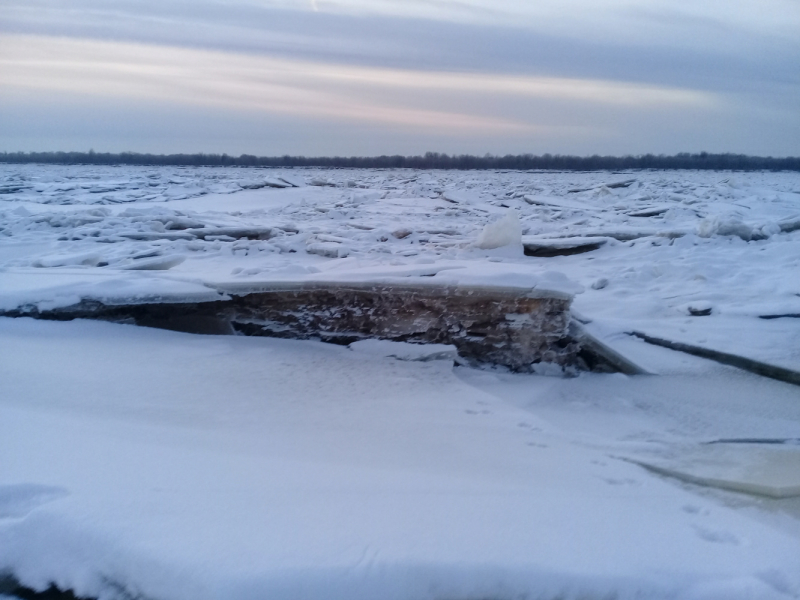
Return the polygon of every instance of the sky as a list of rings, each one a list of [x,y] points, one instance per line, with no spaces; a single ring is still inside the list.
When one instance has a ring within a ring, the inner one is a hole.
[[[800,0],[25,0],[0,0],[0,151],[194,152],[269,155],[412,155],[432,151],[454,154],[626,154],[694,152],[731,152],[770,156],[800,156]]]

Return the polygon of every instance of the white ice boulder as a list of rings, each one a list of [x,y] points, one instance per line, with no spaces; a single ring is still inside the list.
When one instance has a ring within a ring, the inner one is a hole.
[[[339,243],[333,242],[320,242],[318,243],[311,243],[306,246],[306,252],[310,254],[314,254],[330,258],[344,258],[348,256],[350,252],[349,248]]]
[[[772,231],[764,232],[761,227],[753,226],[743,222],[738,215],[723,215],[710,219],[706,219],[700,222],[697,227],[697,235],[706,238],[716,235],[723,236],[735,236],[740,238],[745,241],[761,240],[767,238],[778,231]]]
[[[448,189],[443,191],[441,195],[442,199],[455,204],[468,205],[472,205],[481,203],[481,198],[479,194],[468,190],[460,190]]]
[[[516,211],[511,209],[500,219],[492,223],[486,225],[479,235],[475,243],[475,247],[483,249],[491,249],[509,246],[522,246],[522,228]]]
[[[351,193],[351,202],[356,205],[377,200],[381,198],[382,194],[381,190],[365,190]]]

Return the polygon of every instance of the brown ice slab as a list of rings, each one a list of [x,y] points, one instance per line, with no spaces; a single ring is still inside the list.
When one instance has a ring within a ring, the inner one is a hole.
[[[216,285],[219,300],[203,302],[140,302],[122,299],[84,300],[72,306],[46,311],[32,309],[6,312],[6,316],[28,316],[52,319],[92,318],[200,333],[230,333],[298,339],[314,339],[343,344],[370,338],[419,343],[451,344],[457,348],[460,357],[469,361],[502,365],[518,371],[530,370],[534,363],[549,362],[566,366],[575,362],[580,347],[569,335],[571,294],[535,288],[478,284],[452,284],[434,281],[432,276],[411,282],[385,281],[278,281]]]
[[[314,338],[343,343],[372,338],[421,343],[453,344],[464,359],[507,366],[516,370],[527,370],[533,363],[550,362],[564,365],[573,363],[578,348],[568,337],[570,298],[560,293],[531,289],[481,285],[448,285],[419,282],[402,284],[362,281],[346,283],[295,283],[271,284],[268,289],[237,289],[226,287],[223,291],[233,298],[223,306],[222,314],[236,331],[247,334],[301,339]]]

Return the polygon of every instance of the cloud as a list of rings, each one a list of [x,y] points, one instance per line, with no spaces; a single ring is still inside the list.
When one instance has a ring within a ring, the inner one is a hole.
[[[52,95],[60,93],[79,93],[86,96],[117,97],[129,101],[156,101],[199,106],[210,106],[303,116],[377,122],[417,127],[432,127],[440,130],[501,128],[512,129],[525,125],[501,118],[474,116],[416,106],[404,106],[374,98],[364,98],[363,89],[371,84],[369,70],[236,54],[136,44],[103,42],[92,40],[58,39],[35,36],[3,36],[0,43],[8,49],[0,59],[3,89],[31,89]]]
[[[163,46],[7,34],[0,37],[4,51],[0,61],[3,88],[36,89],[48,93],[68,92],[99,96],[213,106],[356,121],[365,121],[444,131],[530,131],[548,126],[521,110],[499,111],[493,108],[505,101],[553,100],[591,105],[598,104],[637,109],[684,106],[709,109],[715,105],[715,96],[705,92],[612,81],[470,73],[430,72],[325,63]]]
[[[315,9],[328,12],[370,15],[385,15],[488,25],[509,25],[522,26],[532,30],[557,27],[564,29],[564,33],[598,36],[623,33],[626,18],[636,18],[637,13],[654,15],[668,27],[677,19],[683,25],[692,21],[741,30],[793,35],[800,23],[800,11],[795,0],[646,0],[536,0],[398,0],[314,0]],[[308,6],[306,0],[260,0],[253,2],[242,0],[237,4],[285,9],[289,8],[302,9]],[[627,35],[635,35],[635,31],[628,31]]]
[[[15,140],[24,140],[24,128],[53,114],[68,96],[82,137],[95,133],[110,141],[112,115],[136,114],[141,127],[148,130],[148,114],[201,115],[185,119],[173,132],[193,148],[235,139],[211,122],[232,124],[243,140],[251,130],[267,136],[271,130],[305,132],[299,151],[347,152],[346,148],[380,148],[390,153],[425,143],[419,150],[474,151],[666,152],[687,150],[798,153],[800,118],[795,108],[800,101],[800,37],[793,34],[800,25],[797,0],[702,0],[558,0],[228,0],[63,0],[4,0],[0,20],[0,111],[16,118]],[[104,130],[92,125],[81,105],[106,110]],[[8,140],[9,120],[1,122],[0,138]],[[299,133],[282,141],[298,149]],[[209,136],[189,135],[193,127]],[[163,126],[176,119],[158,117]]]
[[[719,0],[692,2],[681,0],[558,0],[521,1],[353,0],[317,0],[318,13],[313,11],[310,0],[144,0],[66,0],[56,3],[46,0],[5,0],[0,15],[0,31],[158,44],[265,54],[320,61],[414,69],[474,71],[633,81],[665,86],[720,90],[749,85],[755,87],[781,80],[798,80],[797,62],[800,58],[800,5],[794,0],[738,0],[720,5]]]

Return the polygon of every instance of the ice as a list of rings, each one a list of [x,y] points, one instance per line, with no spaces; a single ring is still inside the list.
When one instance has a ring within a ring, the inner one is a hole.
[[[729,172],[646,172],[609,177],[608,173],[439,172],[297,169],[101,167],[7,165],[0,170],[0,183],[5,189],[0,206],[0,305],[11,306],[21,269],[113,271],[118,279],[137,267],[167,267],[176,280],[216,283],[237,269],[236,281],[269,281],[271,274],[292,265],[318,268],[332,278],[406,268],[421,260],[437,266],[435,273],[467,261],[479,266],[490,279],[508,264],[534,277],[542,271],[561,271],[576,284],[575,308],[597,320],[621,317],[620,333],[641,319],[657,327],[666,338],[680,339],[688,306],[699,302],[713,305],[712,321],[735,315],[743,327],[761,315],[800,314],[800,288],[797,283],[798,229],[794,227],[800,213],[797,173],[753,173],[737,176],[733,186]],[[250,181],[282,180],[302,187],[246,189]],[[524,257],[509,210],[517,214],[529,256]],[[797,356],[792,347],[780,346],[785,357]],[[490,249],[475,247],[509,242],[513,244]],[[238,191],[215,195],[213,187]],[[738,343],[735,326],[730,330],[731,343]],[[794,323],[784,324],[788,331],[797,331]],[[303,186],[314,179],[323,186]],[[761,327],[761,335],[774,335]]]
[[[452,360],[457,359],[458,354],[455,346],[443,344],[414,344],[384,340],[371,339],[350,343],[349,348],[355,352],[368,354],[374,356],[384,356],[407,361]]]
[[[330,258],[344,258],[348,256],[350,252],[349,248],[339,243],[329,242],[323,242],[321,243],[312,243],[307,245],[306,250],[309,254],[315,254]]]
[[[45,310],[87,302],[202,303],[256,290],[348,283],[415,286],[446,292],[454,287],[567,297],[589,336],[652,375],[582,373],[572,377],[544,363],[533,376],[454,365],[453,349],[366,340],[344,347],[309,341],[189,334],[90,321],[50,322],[0,317],[0,570],[39,590],[54,584],[88,596],[159,598],[389,598],[415,600],[518,597],[795,598],[800,594],[800,517],[795,500],[699,486],[750,464],[750,474],[777,476],[772,489],[791,489],[784,470],[758,468],[761,450],[728,450],[711,471],[699,469],[709,441],[732,438],[800,438],[799,388],[641,341],[631,331],[799,370],[800,318],[800,293],[800,174],[693,172],[593,173],[0,165],[0,311]]]
[[[218,300],[222,297],[219,292],[199,282],[172,279],[161,276],[159,271],[120,271],[116,270],[59,268],[54,274],[40,269],[23,269],[7,269],[0,274],[4,290],[0,298],[0,310],[9,311],[34,306],[42,311],[71,306],[83,300],[94,300],[109,304],[174,302],[202,302]]]
[[[596,250],[607,243],[610,238],[604,237],[579,237],[553,238],[534,236],[523,236],[522,241],[526,256],[541,256],[545,257],[552,256],[576,254]]]
[[[119,267],[119,268],[130,270],[168,270],[182,263],[187,258],[183,255],[179,254],[174,254],[150,258],[143,260],[139,260],[131,264]]]
[[[101,262],[102,258],[101,254],[94,252],[70,254],[57,255],[46,257],[41,257],[33,262],[31,266],[48,268],[55,267],[72,266],[77,265],[92,266],[96,266]]]
[[[484,249],[493,249],[508,246],[521,246],[522,242],[522,231],[519,219],[515,211],[510,210],[502,218],[492,223],[486,225],[479,235],[475,243],[476,247]]]
[[[62,488],[50,486],[30,484],[18,484],[14,485],[0,485],[0,520],[11,518],[23,518],[39,506],[68,495],[68,491]]]
[[[712,219],[702,221],[698,226],[697,233],[702,237],[711,237],[712,235],[731,236],[736,236],[746,241],[762,239],[772,234],[763,233],[762,229],[766,228],[769,232],[776,232],[780,231],[780,227],[775,225],[767,225],[763,227],[756,227],[746,224],[737,216],[719,217]]]
[[[736,444],[725,443],[681,449],[670,456],[634,461],[659,473],[701,485],[777,498],[800,497],[800,449],[793,447],[752,443]]]
[[[742,431],[746,420],[721,402],[734,391],[759,389],[751,380],[728,383],[719,374],[705,386],[672,377],[660,388],[634,378],[599,376],[569,380],[572,389],[559,390],[565,380],[551,377],[512,377],[468,370],[460,377],[447,361],[403,362],[313,342],[191,335],[92,322],[55,323],[1,319],[2,382],[16,393],[3,395],[0,413],[8,433],[0,439],[4,485],[25,481],[68,489],[70,493],[0,526],[4,565],[30,586],[45,586],[51,581],[90,596],[124,588],[126,593],[168,598],[256,597],[369,598],[503,597],[524,594],[571,597],[592,594],[680,598],[745,577],[761,583],[776,599],[781,594],[759,577],[765,571],[785,580],[789,590],[797,590],[797,538],[769,524],[664,481],[612,455],[647,446],[644,435],[655,436],[654,450],[676,436]],[[759,407],[758,432],[776,434],[791,430],[798,409],[793,395],[780,388]],[[721,386],[716,413],[698,401],[712,386]],[[747,541],[726,545],[709,541],[710,536]],[[675,403],[668,388],[685,391],[696,388]],[[742,394],[733,393],[740,410],[747,405]],[[708,417],[718,420],[717,426],[698,427]],[[649,404],[646,411],[624,397]],[[52,365],[43,380],[40,364]]]

